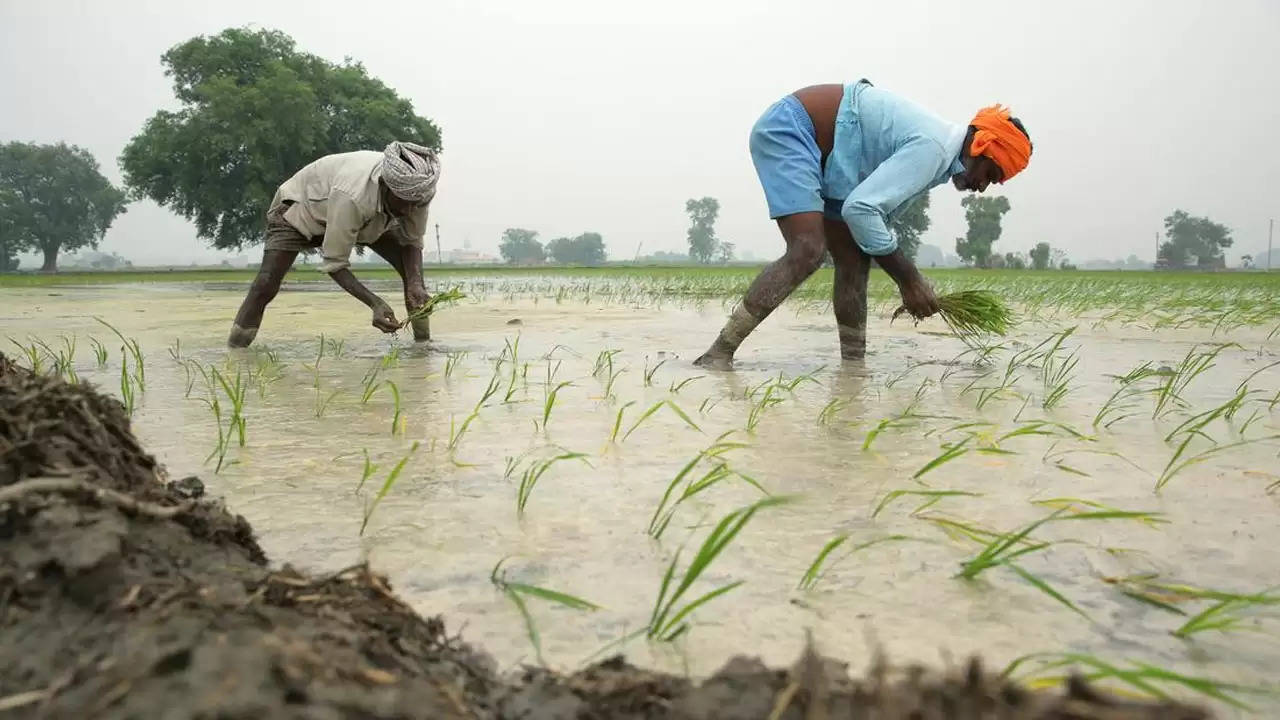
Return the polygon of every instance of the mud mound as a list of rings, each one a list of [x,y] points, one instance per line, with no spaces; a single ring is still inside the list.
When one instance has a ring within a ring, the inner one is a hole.
[[[1034,693],[1000,682],[973,664],[965,672],[935,677],[921,670],[877,671],[870,678],[853,681],[841,665],[808,652],[793,668],[778,671],[741,657],[701,683],[633,668],[617,657],[568,676],[534,668],[503,678],[487,657],[446,634],[442,619],[422,619],[394,595],[384,580],[362,566],[318,578],[269,568],[246,520],[202,498],[198,479],[170,483],[133,436],[121,404],[87,387],[27,373],[0,356],[0,637],[0,717],[109,718],[526,718],[533,720],[604,718],[789,718],[1041,718],[1111,720],[1208,718],[1201,710],[1170,705],[1130,704],[1096,695],[1082,683],[1072,683],[1066,695]]]

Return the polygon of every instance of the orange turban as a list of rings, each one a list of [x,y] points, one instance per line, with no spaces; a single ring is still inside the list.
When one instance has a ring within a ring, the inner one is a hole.
[[[985,155],[993,160],[1003,171],[1003,183],[1027,167],[1032,150],[1031,141],[1010,120],[1011,111],[1006,107],[998,104],[981,109],[970,123],[976,130],[969,153],[974,156]]]

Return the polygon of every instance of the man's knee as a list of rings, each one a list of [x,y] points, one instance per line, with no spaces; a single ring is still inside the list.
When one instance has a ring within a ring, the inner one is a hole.
[[[826,246],[825,239],[819,235],[799,235],[793,239],[789,246],[786,254],[790,260],[798,269],[807,274],[814,272],[821,266],[826,254]]]
[[[270,272],[260,272],[256,278],[252,281],[249,292],[250,297],[264,305],[272,301],[277,294],[284,277]]]

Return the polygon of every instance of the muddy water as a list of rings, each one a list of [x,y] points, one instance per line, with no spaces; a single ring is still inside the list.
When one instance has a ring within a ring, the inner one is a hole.
[[[375,334],[362,308],[341,294],[298,285],[272,304],[254,353],[228,353],[222,345],[240,292],[218,287],[148,286],[4,290],[0,326],[14,338],[78,336],[78,374],[111,389],[119,386],[119,342],[89,316],[97,314],[139,341],[147,356],[146,387],[136,413],[136,431],[176,477],[194,473],[254,524],[272,560],[325,572],[369,558],[423,614],[442,613],[506,665],[536,661],[519,612],[490,582],[490,570],[503,557],[508,579],[572,593],[604,607],[590,614],[530,600],[544,655],[553,666],[571,667],[647,623],[666,563],[683,543],[687,559],[720,516],[762,497],[748,482],[727,479],[682,505],[659,542],[644,532],[667,484],[689,460],[726,430],[749,446],[725,454],[731,467],[793,503],[760,511],[688,596],[737,580],[746,583],[697,611],[692,629],[674,645],[631,640],[622,647],[636,662],[699,674],[746,650],[778,665],[793,659],[810,627],[826,652],[862,662],[877,643],[899,660],[935,661],[979,651],[996,663],[1034,652],[1080,652],[1115,661],[1134,660],[1250,686],[1271,682],[1280,661],[1276,618],[1253,613],[1239,630],[1179,640],[1169,633],[1186,619],[1127,598],[1103,578],[1156,572],[1164,580],[1244,593],[1280,585],[1280,539],[1277,444],[1259,443],[1235,448],[1178,472],[1159,495],[1152,488],[1174,450],[1162,439],[1187,413],[1153,422],[1150,396],[1135,401],[1136,416],[1096,432],[1091,420],[1116,386],[1112,378],[1146,361],[1173,366],[1197,343],[1220,342],[1205,331],[1147,332],[1091,326],[1087,317],[1063,347],[1080,351],[1070,391],[1051,411],[1040,408],[1045,388],[1038,370],[1020,371],[1012,388],[976,408],[985,388],[999,384],[1012,350],[996,354],[988,377],[970,362],[954,363],[965,346],[933,328],[873,319],[866,363],[840,363],[830,315],[781,309],[745,343],[736,373],[709,375],[689,365],[719,329],[724,309],[584,304],[512,293],[450,308],[433,318],[434,341],[424,346]],[[1034,500],[1079,497],[1119,508],[1162,513],[1163,525],[1121,519],[1060,522],[1037,529],[1036,537],[1058,543],[1019,562],[1076,605],[1087,619],[1034,588],[1007,568],[992,568],[970,583],[952,577],[977,546],[942,533],[932,516],[1006,532],[1050,512]],[[233,447],[220,474],[206,461],[217,435],[198,375],[187,398],[188,373],[167,351],[179,337],[181,359],[247,368],[261,363],[264,346],[280,358],[280,378],[247,393],[247,447]],[[1246,376],[1277,360],[1280,343],[1248,328],[1227,338],[1238,343],[1182,393],[1192,413],[1222,403]],[[973,448],[1039,418],[1095,435],[1094,442],[1061,431],[1003,439],[1000,452],[970,452],[912,478],[962,432],[946,428],[984,420]],[[499,388],[449,452],[450,426],[460,427],[494,377],[494,363],[518,337],[519,371],[512,386],[509,361],[500,367]],[[531,492],[523,518],[516,514],[517,486],[528,464],[566,450],[589,455],[552,464]],[[402,396],[403,428],[393,436],[393,397],[385,387],[362,404],[362,377],[383,363]],[[814,590],[794,587],[825,542],[842,532],[850,537]],[[1234,419],[1250,438],[1280,433],[1280,411],[1255,402]],[[810,375],[763,410],[750,434],[751,390],[781,373],[785,380]],[[388,470],[416,443],[420,445],[360,536],[362,517]],[[881,498],[896,489],[965,491],[915,515],[922,498],[902,497],[871,517]],[[700,430],[664,407],[621,442],[609,442],[619,408],[627,404],[619,438],[645,409],[669,398]],[[1021,326],[1009,342],[1013,351],[1036,344],[1060,327]],[[593,369],[599,352],[615,348],[612,398]],[[1280,388],[1280,367],[1262,369],[1249,384],[1270,399]],[[106,369],[95,369],[87,338],[92,334],[113,349]],[[339,358],[328,352],[312,372],[320,333],[344,341]],[[845,548],[893,534],[914,538],[873,545],[846,557]],[[1223,444],[1239,438],[1221,421],[1207,430]],[[379,466],[361,492],[363,450]],[[914,404],[914,418],[867,435]],[[565,381],[545,422],[545,390]],[[1256,708],[1280,709],[1274,698],[1247,696]],[[462,356],[446,377],[447,356]]]

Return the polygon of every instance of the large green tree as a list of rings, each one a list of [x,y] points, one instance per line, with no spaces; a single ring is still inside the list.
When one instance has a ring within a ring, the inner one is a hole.
[[[547,243],[546,252],[555,262],[564,264],[593,265],[603,264],[606,259],[606,252],[602,237],[599,233],[587,232],[573,238],[563,237],[554,239]]]
[[[393,140],[410,141],[440,149],[440,130],[431,121],[415,114],[411,103],[368,74],[361,64],[347,60],[339,65],[298,50],[290,37],[278,31],[234,28],[212,36],[200,36],[173,47],[160,58],[182,108],[158,111],[126,146],[119,160],[128,187],[135,196],[149,198],[195,222],[198,234],[217,248],[239,248],[262,238],[264,213],[277,187],[300,168],[325,154],[362,150],[380,150]]]
[[[1201,269],[1224,268],[1223,250],[1233,244],[1230,229],[1205,217],[1192,216],[1180,209],[1164,219],[1167,240],[1160,245],[1158,258],[1172,268],[1185,268],[1193,265]]]
[[[714,227],[720,207],[718,200],[711,197],[704,197],[700,199],[691,199],[686,202],[686,211],[690,218],[690,226],[687,232],[690,258],[699,263],[710,263],[715,258],[719,244]]]
[[[965,210],[965,215],[968,227],[965,238],[956,238],[956,251],[961,259],[978,267],[986,268],[991,266],[992,245],[998,240],[1002,231],[1001,222],[1003,215],[1010,210],[1010,205],[1006,197],[969,194],[960,201]]]
[[[58,253],[88,246],[96,248],[103,235],[126,206],[127,197],[101,174],[97,161],[87,150],[62,143],[47,145],[12,142],[0,146],[0,269],[16,269],[15,252],[26,250],[40,251],[43,256],[42,272],[56,272]]]
[[[889,217],[888,226],[896,238],[899,246],[905,255],[911,259],[915,259],[919,248],[921,235],[928,229],[931,223],[928,213],[930,202],[930,194],[926,192],[909,201]]]
[[[1029,252],[1032,264],[1032,268],[1036,270],[1045,270],[1050,267],[1051,247],[1048,242],[1040,242]]]
[[[503,233],[499,248],[500,253],[507,262],[513,264],[531,264],[544,262],[546,254],[542,244],[537,238],[539,232],[520,228],[508,228]]]

